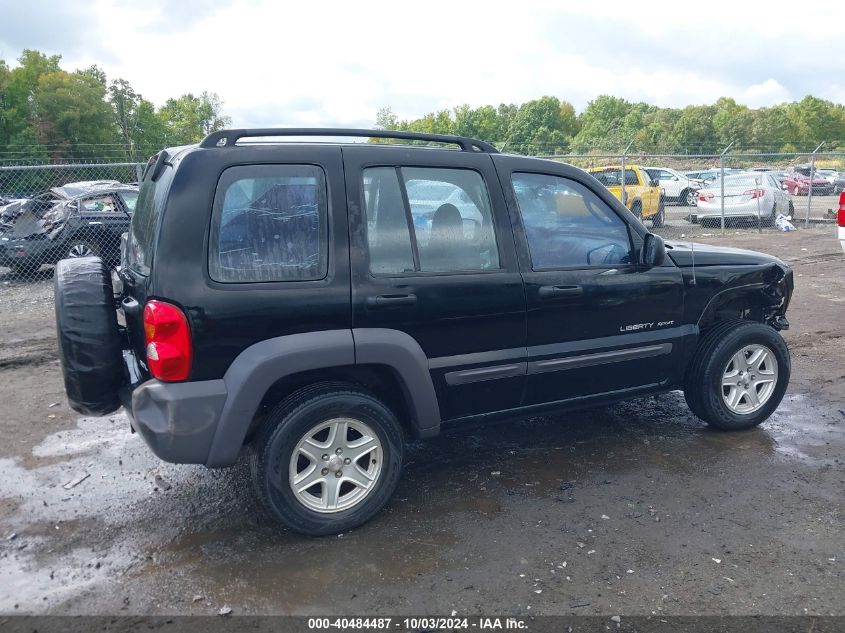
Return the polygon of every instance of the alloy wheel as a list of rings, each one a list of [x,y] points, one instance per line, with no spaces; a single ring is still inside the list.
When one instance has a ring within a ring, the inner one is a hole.
[[[361,503],[374,488],[380,477],[383,459],[383,444],[373,429],[361,421],[349,418],[336,418],[321,423],[313,427],[303,436],[294,448],[289,465],[289,485],[296,499],[308,509],[323,513],[334,513],[347,510]]]
[[[722,380],[722,398],[728,409],[735,414],[751,414],[764,406],[774,392],[778,377],[778,366],[774,353],[764,345],[752,344],[742,348],[732,356],[724,370]]]

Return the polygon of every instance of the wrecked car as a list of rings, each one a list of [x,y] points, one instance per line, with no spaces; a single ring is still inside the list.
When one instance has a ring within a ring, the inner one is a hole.
[[[120,236],[128,229],[138,196],[138,188],[115,181],[85,181],[57,187],[27,199],[13,201],[0,209],[0,266],[9,267],[15,273],[38,270],[42,264],[54,264],[61,259],[96,255],[111,263],[116,263],[119,258]]]

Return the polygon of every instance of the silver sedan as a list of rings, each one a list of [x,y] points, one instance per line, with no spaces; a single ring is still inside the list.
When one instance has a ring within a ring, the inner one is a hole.
[[[791,215],[793,208],[789,195],[785,193],[774,177],[766,173],[743,173],[726,176],[724,180],[724,214],[726,218],[740,218],[754,220],[760,219],[764,224],[773,224],[778,214]],[[696,216],[698,221],[704,224],[719,220],[722,212],[722,179],[717,179],[707,184],[706,188],[699,191]]]

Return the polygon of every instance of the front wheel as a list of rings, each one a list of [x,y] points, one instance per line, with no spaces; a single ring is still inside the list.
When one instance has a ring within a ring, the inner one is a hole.
[[[766,420],[780,404],[788,384],[791,370],[789,351],[781,336],[771,327],[758,323],[739,320],[730,320],[718,324],[705,334],[701,341],[685,378],[684,391],[686,400],[693,413],[713,427],[724,430],[739,430],[751,428]]]
[[[793,195],[795,196],[799,196],[800,194],[800,188],[796,185],[793,189]]]
[[[350,385],[339,383],[325,383],[300,390],[275,407],[255,440],[251,458],[251,468],[256,494],[273,518],[302,534],[318,536],[340,533],[363,524],[381,510],[393,494],[400,476],[403,454],[402,428],[393,412],[375,397]]]
[[[697,196],[696,191],[689,189],[682,194],[681,199],[688,207],[696,206],[697,200]]]

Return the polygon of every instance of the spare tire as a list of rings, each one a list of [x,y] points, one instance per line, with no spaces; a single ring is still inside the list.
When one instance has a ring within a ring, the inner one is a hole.
[[[103,415],[113,412],[121,406],[118,391],[124,381],[122,349],[109,270],[97,256],[62,260],[57,263],[54,276],[56,324],[60,358],[63,370],[65,387],[70,405],[75,411],[88,415]]]

